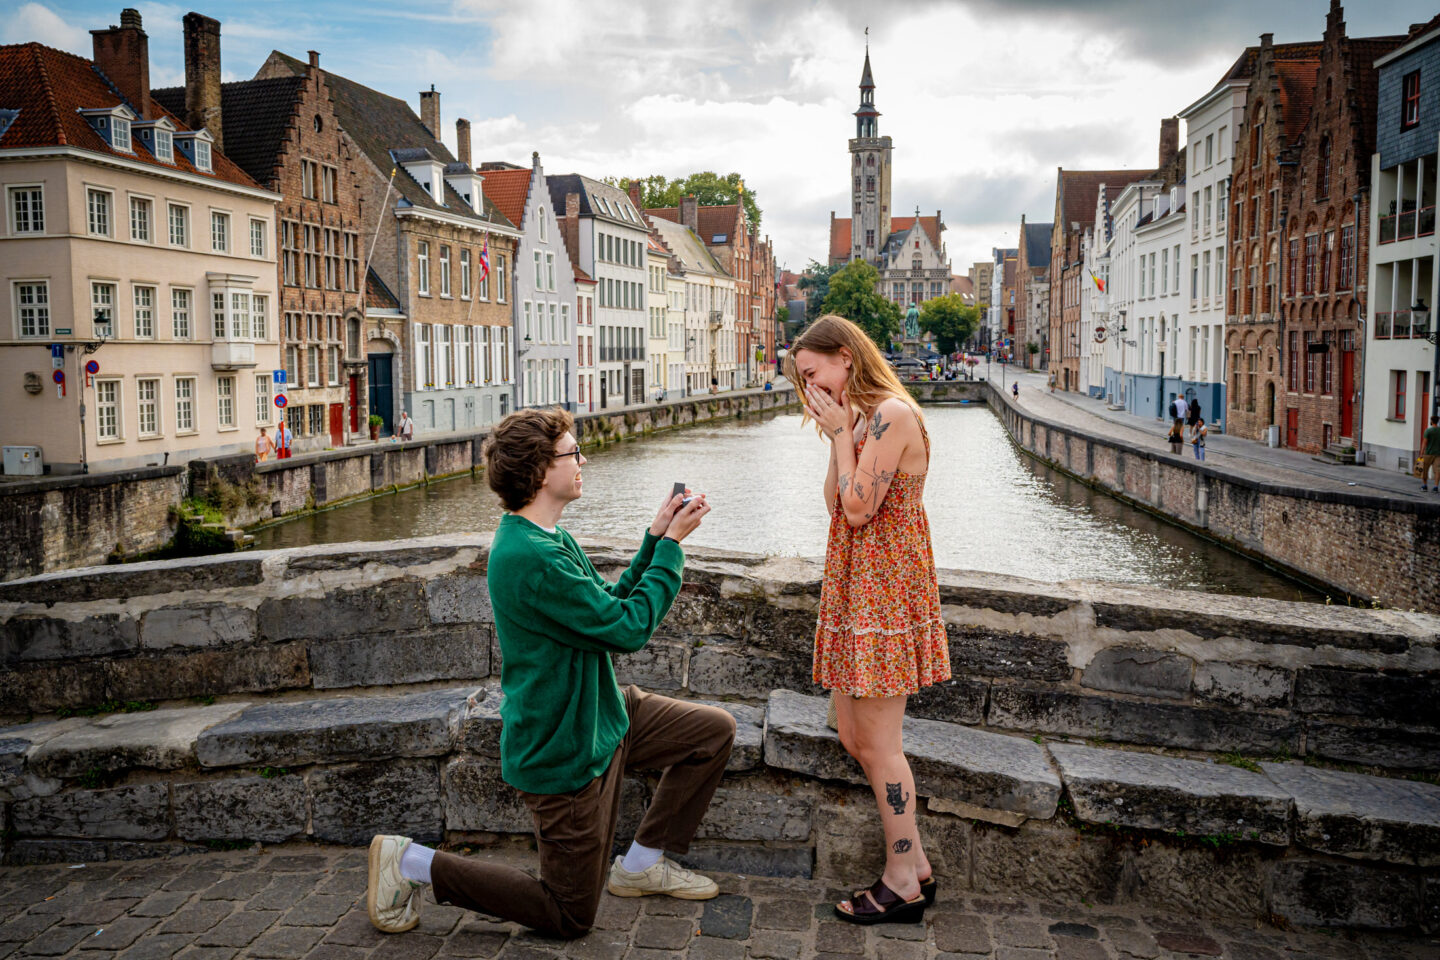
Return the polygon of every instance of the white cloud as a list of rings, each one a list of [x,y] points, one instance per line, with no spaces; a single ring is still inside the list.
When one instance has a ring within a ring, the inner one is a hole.
[[[10,15],[0,19],[0,42],[7,44],[37,42],[76,54],[87,56],[91,54],[91,41],[87,30],[65,20],[49,8],[39,3],[31,2],[23,4]]]

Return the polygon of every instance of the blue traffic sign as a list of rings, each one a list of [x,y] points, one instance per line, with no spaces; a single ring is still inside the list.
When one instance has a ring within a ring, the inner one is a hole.
[[[277,369],[272,371],[273,383],[279,385],[283,385],[287,383],[287,375],[285,369]]]
[[[63,359],[64,349],[64,345],[56,343],[50,345],[51,354],[52,358],[59,358]]]
[[[277,408],[284,409],[288,402],[287,397],[283,394],[277,394],[274,399],[274,403]]]

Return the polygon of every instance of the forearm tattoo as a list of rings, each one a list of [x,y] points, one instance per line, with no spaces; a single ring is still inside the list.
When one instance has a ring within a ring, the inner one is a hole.
[[[901,838],[896,840],[892,846],[893,851],[898,854],[902,854],[908,852],[912,847],[912,841],[906,838]]]
[[[850,484],[850,477],[848,473],[840,477],[837,482],[837,487],[839,494],[843,497]]]
[[[886,802],[891,805],[894,814],[898,816],[906,814],[906,805],[911,796],[902,790],[902,783],[891,783],[886,782]]]

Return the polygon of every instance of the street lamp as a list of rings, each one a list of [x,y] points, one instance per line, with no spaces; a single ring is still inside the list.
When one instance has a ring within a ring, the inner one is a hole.
[[[95,340],[79,344],[81,352],[77,359],[76,381],[79,395],[79,421],[81,474],[88,474],[88,461],[85,424],[87,411],[85,399],[85,381],[80,377],[84,368],[80,361],[81,357],[96,353],[113,333],[112,319],[108,311],[97,308],[92,319],[92,328],[97,336]],[[69,351],[74,352],[76,346],[70,346]]]

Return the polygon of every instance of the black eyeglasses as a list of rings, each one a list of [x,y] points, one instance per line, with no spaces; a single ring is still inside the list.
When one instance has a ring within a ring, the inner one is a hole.
[[[575,457],[576,465],[579,466],[580,462],[581,450],[578,446],[576,449],[562,454],[558,454],[556,458],[557,460],[562,458],[574,456]]]

